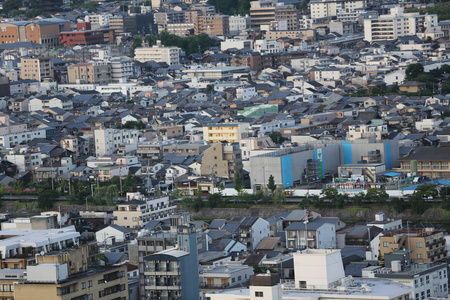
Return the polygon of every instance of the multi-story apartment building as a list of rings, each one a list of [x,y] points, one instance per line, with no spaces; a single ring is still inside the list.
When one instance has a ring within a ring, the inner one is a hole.
[[[250,9],[251,27],[259,30],[261,25],[268,25],[275,20],[275,8],[278,0],[263,0],[261,1],[251,1],[250,4],[251,5]]]
[[[161,43],[161,41],[157,41],[157,44],[151,47],[140,47],[135,49],[135,60],[141,62],[153,61],[158,62],[164,62],[170,65],[179,64],[180,51],[181,49],[177,47],[164,47]]]
[[[125,57],[120,57],[118,58],[113,59],[110,61],[111,71],[111,82],[114,83],[126,83],[129,77],[133,76],[133,61]]]
[[[311,12],[311,18],[314,19],[329,17],[339,16],[341,14],[345,14],[353,12],[360,9],[366,8],[367,4],[367,0],[311,0],[309,5]]]
[[[202,164],[200,170],[202,175],[215,177],[217,178],[234,179],[238,173],[242,177],[242,172],[243,168],[242,161],[241,151],[239,148],[239,144],[235,143],[227,143],[217,142],[209,148],[203,152]]]
[[[438,24],[438,20],[437,15],[421,15],[418,13],[404,13],[404,7],[391,8],[390,14],[386,15],[381,15],[377,18],[364,20],[364,26],[365,40],[369,41],[369,42],[381,40],[394,40],[400,37],[407,36],[417,35],[421,38],[425,39],[428,37],[435,39],[443,36],[444,34]]]
[[[136,31],[136,16],[131,16],[123,15],[125,16],[116,15],[109,18],[109,28],[113,29],[116,36],[119,37],[123,36],[126,33],[132,33]]]
[[[385,262],[385,267],[376,269],[369,276],[371,277],[388,279],[405,284],[413,288],[413,299],[420,300],[435,298],[445,298],[448,293],[448,283],[447,264],[443,263],[439,264],[421,264],[411,264],[409,251],[399,251],[386,254],[384,258]]]
[[[109,26],[109,20],[111,16],[112,18],[112,14],[108,14],[104,13],[105,14],[90,14],[85,16],[85,22],[90,22],[92,26],[93,29],[104,28],[108,28]]]
[[[247,247],[247,251],[254,252],[256,248],[264,237],[269,237],[270,233],[270,226],[269,222],[259,217],[246,217],[240,224],[238,228],[239,241]]]
[[[229,19],[229,33],[232,34],[239,34],[241,31],[246,29],[250,27],[251,22],[250,17],[249,15],[242,16],[238,15],[239,16],[230,16]]]
[[[124,300],[128,299],[128,287],[127,270],[126,265],[109,267],[91,267],[87,271],[69,276],[67,270],[69,264],[42,264],[34,266],[27,266],[27,280],[15,284],[14,295],[14,299],[19,300],[31,299],[39,295],[39,298],[46,299],[58,299],[62,300],[85,299],[113,299]]]
[[[299,28],[299,11],[294,6],[290,5],[285,5],[281,3],[278,3],[278,0],[262,0],[258,1],[250,1],[250,19],[251,27],[255,29],[261,29],[261,25],[272,25],[274,21],[280,22],[281,23],[285,23],[282,28],[280,27],[278,28],[285,30],[294,30]]]
[[[177,230],[177,240],[178,248],[166,250],[144,257],[145,265],[144,274],[145,284],[145,296],[150,299],[195,299],[199,298],[199,283],[196,233],[194,227],[183,226],[179,226]]]
[[[380,255],[385,256],[386,253],[394,252],[402,249],[410,251],[411,263],[433,263],[447,260],[446,242],[443,231],[432,228],[404,228],[402,229],[383,233],[383,236],[380,236],[380,248],[379,246]]]
[[[284,5],[286,6],[281,6],[276,8],[275,13],[275,21],[279,21],[286,22],[285,26],[286,25],[285,29],[288,30],[295,30],[299,28],[299,17],[300,15],[299,10],[292,6]]]
[[[118,205],[118,210],[113,212],[115,218],[114,224],[135,230],[144,227],[149,221],[163,219],[161,218],[166,218],[175,211],[176,205],[172,204],[168,196],[163,197],[145,198],[143,197],[129,201],[122,204]]]
[[[90,62],[88,63],[79,63],[68,67],[68,80],[70,84],[82,83],[99,84],[105,84],[111,81],[111,66],[106,62]]]
[[[300,222],[294,222],[285,228],[286,236],[286,246],[290,249],[298,248],[325,249],[331,249],[336,248],[336,244],[337,240],[336,235],[336,231],[342,228],[346,225],[337,218],[314,218],[316,219]]]
[[[20,79],[30,79],[40,81],[44,79],[53,79],[54,75],[53,70],[53,63],[51,59],[47,57],[41,57],[37,58],[21,58],[21,62]]]
[[[446,178],[446,179],[450,178],[450,152],[445,147],[441,148],[431,147],[425,147],[416,150],[415,152],[411,154],[406,157],[399,158],[400,163],[400,167],[399,171],[407,173],[411,172],[416,173],[417,176],[427,176],[431,178]]]
[[[17,152],[13,150],[8,153],[10,154],[5,155],[4,159],[16,165],[19,172],[29,171],[33,171],[37,167],[39,167],[42,163],[42,158],[39,149],[35,149],[29,148],[26,145]]]
[[[125,151],[128,152],[137,149],[137,143],[139,135],[139,131],[137,130],[116,129],[108,128],[103,128],[101,129],[96,129],[94,132],[95,152],[97,157],[108,155],[110,155],[117,151],[121,145],[125,145]]]
[[[346,134],[346,140],[352,141],[358,139],[373,139],[373,137],[376,141],[380,141],[384,136],[388,134],[388,129],[386,124],[381,124],[383,125],[350,125]]]
[[[225,35],[229,34],[229,15],[221,15],[217,14],[217,15],[198,16],[197,20],[194,20],[194,30],[195,34],[205,33],[211,36],[221,35]]]
[[[154,20],[155,24],[160,25],[175,24],[180,23],[184,23],[186,22],[185,13],[184,11],[170,10],[165,10],[154,13]]]
[[[229,123],[227,124],[212,124],[208,126],[204,126],[203,129],[204,140],[209,141],[207,142],[213,143],[225,141],[232,143],[241,141],[239,140],[247,137],[246,132],[247,128],[251,125],[248,123]]]

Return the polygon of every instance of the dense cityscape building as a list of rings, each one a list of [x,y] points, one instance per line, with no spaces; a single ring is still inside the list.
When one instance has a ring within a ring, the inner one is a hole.
[[[450,130],[450,1],[305,0],[155,0],[145,1],[5,0],[0,3],[0,299],[135,300],[334,300],[449,300]]]

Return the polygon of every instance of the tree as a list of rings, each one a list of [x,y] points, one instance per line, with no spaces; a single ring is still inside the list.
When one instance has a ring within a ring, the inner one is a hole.
[[[267,186],[270,191],[271,189],[272,194],[273,194],[277,187],[274,181],[274,178],[272,174],[269,177]]]
[[[365,199],[366,199],[366,195],[362,192],[360,192],[358,193],[351,198],[352,203],[357,206],[358,206],[362,205]]]
[[[220,204],[221,200],[222,199],[220,194],[216,193],[213,194],[209,195],[208,195],[207,199],[207,203],[209,208],[214,208],[216,207]]]
[[[150,47],[156,44],[157,40],[157,36],[156,36],[152,34],[148,35],[146,35],[144,39],[144,40],[148,45]]]
[[[57,192],[53,190],[45,190],[38,193],[38,197],[37,202],[38,200],[38,208],[41,209],[49,209],[53,207],[53,203],[58,200],[58,192]]]
[[[407,68],[405,72],[406,75],[405,80],[408,81],[416,80],[416,77],[424,72],[424,68],[422,64],[420,63],[413,63],[415,64],[410,64]]]
[[[424,184],[417,187],[414,193],[415,194],[420,197],[425,199],[432,198],[432,199],[436,198],[439,194],[438,189],[437,191],[436,185],[432,184]]]
[[[107,256],[103,253],[99,253],[98,255],[98,259],[102,261],[106,264],[108,264],[109,260]]]
[[[411,211],[416,214],[422,214],[426,211],[427,207],[425,200],[419,195],[418,194],[414,194],[409,197],[409,201],[411,206]]]
[[[384,204],[389,198],[389,194],[384,190],[380,188],[369,188],[367,191],[366,195],[366,199],[369,201],[378,203],[379,204]]]
[[[286,195],[284,187],[280,186],[278,187],[277,187],[275,191],[273,196],[273,200],[274,204],[278,205],[279,206],[286,202]]]
[[[131,47],[134,54],[135,49],[139,47],[142,47],[143,43],[142,38],[137,35],[135,35],[133,41],[133,42]]]
[[[331,201],[335,200],[338,197],[339,193],[337,189],[336,188],[328,187],[329,188],[322,189],[321,193],[320,193],[322,197]]]
[[[282,133],[277,132],[273,132],[269,134],[269,136],[275,144],[281,144],[288,139],[284,137],[280,134]]]
[[[239,194],[243,189],[244,188],[243,183],[241,177],[239,173],[240,172],[236,172],[235,175],[234,184],[234,188]]]
[[[403,212],[405,203],[403,198],[397,198],[397,197],[392,199],[391,203],[394,209],[397,213],[399,213]]]

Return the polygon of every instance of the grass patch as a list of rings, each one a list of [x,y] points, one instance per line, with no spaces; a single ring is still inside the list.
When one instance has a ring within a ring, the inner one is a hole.
[[[366,214],[367,208],[353,206],[345,208],[345,209],[351,213],[352,217],[356,217],[357,213],[361,211],[363,214],[364,215]]]

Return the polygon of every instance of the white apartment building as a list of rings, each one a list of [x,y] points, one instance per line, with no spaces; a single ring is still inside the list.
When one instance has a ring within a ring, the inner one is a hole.
[[[91,24],[91,28],[93,29],[104,28],[108,28],[109,26],[109,21],[112,16],[111,14],[91,14],[85,16],[85,22],[90,22]]]
[[[0,133],[0,147],[10,148],[13,146],[29,142],[35,138],[46,138],[46,131],[43,129],[38,129],[36,130],[26,130],[18,132],[4,133]]]
[[[396,7],[390,9],[390,14],[386,15],[381,15],[375,19],[364,19],[364,26],[365,40],[370,42],[380,40],[393,40],[403,36],[407,36],[416,35],[424,39],[428,37],[435,39],[444,36],[440,26],[438,26],[438,20],[437,15],[421,15],[418,13],[404,13],[404,7]],[[426,29],[422,32],[422,28]]]
[[[71,100],[67,98],[61,97],[50,97],[48,98],[40,98],[42,99],[34,98],[29,100],[28,112],[29,110],[30,112],[37,111],[42,111],[48,108],[53,108],[55,107],[60,108],[64,110],[69,110],[73,109],[73,104]]]
[[[168,64],[168,65],[172,65],[179,64],[180,60],[179,60],[181,49],[177,47],[164,47],[161,43],[161,41],[157,41],[157,44],[151,47],[140,47],[135,49],[135,60],[141,62],[153,61],[158,62],[164,62]]]
[[[129,59],[124,57],[120,57],[114,59],[110,61],[111,69],[111,82],[116,83],[126,83],[128,78],[132,76],[133,76],[133,64],[132,60]]]
[[[229,19],[229,33],[233,35],[239,34],[242,30],[249,28],[251,23],[249,15],[241,16],[242,15],[239,15],[235,16],[230,16]]]
[[[127,228],[134,229],[139,229],[145,226],[150,221],[169,217],[169,215],[173,213],[177,206],[172,204],[168,196],[148,198],[138,196],[137,198],[118,205],[118,210],[113,212],[114,219],[114,224]]]
[[[313,19],[337,16],[342,13],[343,14],[353,12],[358,9],[366,8],[367,4],[367,0],[352,0],[354,1],[348,0],[311,0],[310,2],[311,18]]]
[[[384,278],[407,285],[413,289],[413,295],[412,299],[419,300],[442,298],[446,298],[448,294],[448,283],[447,264],[444,263],[440,264],[420,263],[422,264],[411,264],[408,254],[400,252],[395,252],[386,254],[385,268],[379,267],[366,268],[362,270],[363,277],[372,278]]]
[[[378,141],[380,141],[381,140],[383,135],[388,134],[388,128],[387,124],[383,124],[379,125],[350,125],[347,134],[346,139],[350,141],[353,141],[359,139],[363,139],[374,138]]]
[[[101,129],[96,129],[94,132],[95,152],[97,157],[101,156],[110,155],[117,151],[119,148],[119,146],[125,146],[125,152],[129,153],[130,152],[137,149],[137,145],[139,134],[138,130],[115,129],[109,128],[105,128]]]
[[[239,86],[236,90],[236,97],[237,99],[246,101],[252,99],[250,98],[255,97],[258,95],[254,86],[250,86],[242,85],[243,86]]]
[[[6,155],[4,159],[16,165],[19,172],[29,171],[33,171],[35,168],[39,167],[42,163],[42,158],[40,152],[29,152],[26,146],[19,150],[19,153],[12,150]]]

